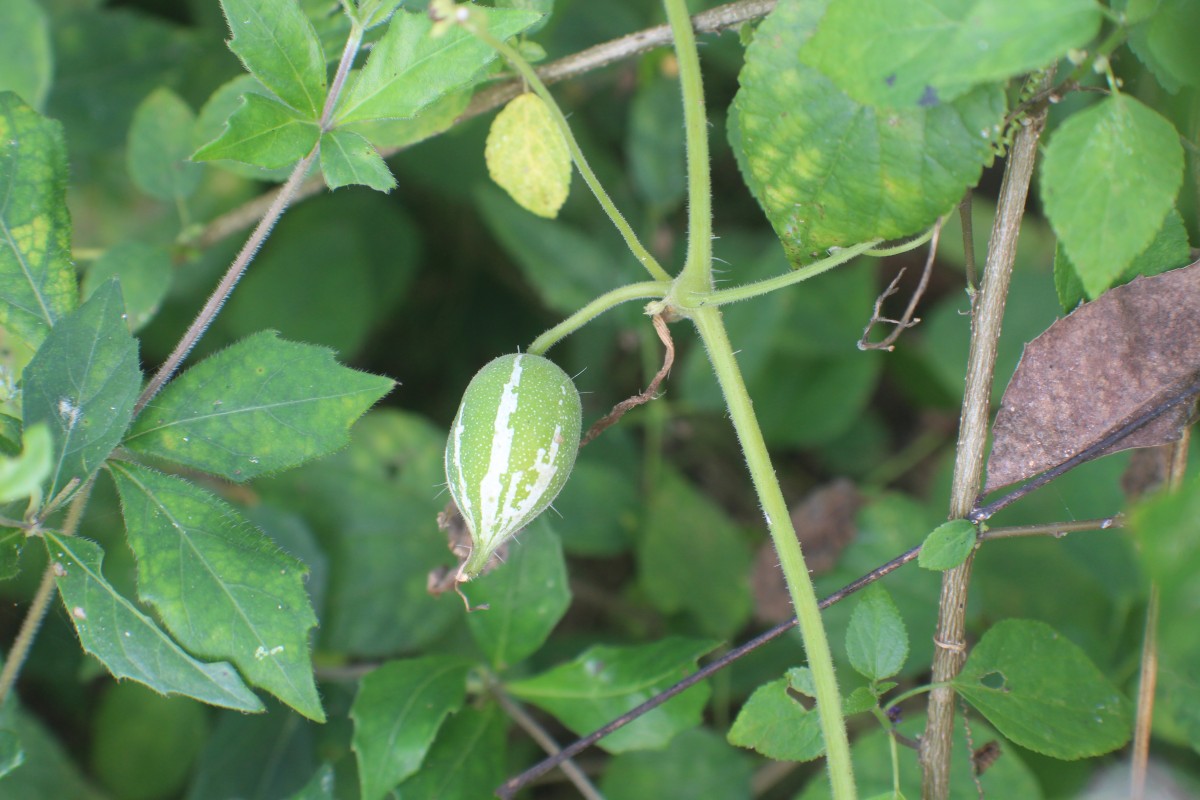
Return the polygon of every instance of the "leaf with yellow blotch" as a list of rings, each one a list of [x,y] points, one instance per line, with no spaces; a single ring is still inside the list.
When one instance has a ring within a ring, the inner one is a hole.
[[[571,159],[567,144],[546,103],[534,94],[526,93],[515,98],[496,116],[488,135],[485,153],[489,174],[521,206],[541,217],[555,218],[568,195],[571,176]]]

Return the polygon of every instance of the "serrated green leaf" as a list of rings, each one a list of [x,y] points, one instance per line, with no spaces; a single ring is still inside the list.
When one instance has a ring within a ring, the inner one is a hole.
[[[305,565],[279,550],[232,507],[192,483],[131,464],[118,463],[111,468],[119,492],[128,541],[137,558],[139,598],[153,606],[169,630],[189,650],[207,658],[229,659],[249,682],[268,691],[309,718],[324,722],[324,714],[316,691],[309,654],[308,633],[317,623],[304,587]]]
[[[0,239],[0,324],[35,348],[40,345],[52,326],[77,306],[76,280],[70,258],[70,220],[66,204],[67,160],[61,125],[41,116],[10,92],[0,92],[0,141],[8,143],[0,151]]]
[[[349,185],[364,185],[381,192],[387,192],[396,187],[396,181],[383,159],[370,142],[362,136],[353,132],[335,129],[322,135],[320,147],[321,168],[327,187],[334,189]]]
[[[349,715],[354,721],[352,747],[356,756],[363,800],[376,800],[383,797],[402,781],[415,773],[429,750],[446,716],[458,710],[465,699],[466,678],[472,664],[463,659],[444,655],[388,662],[363,678]]]
[[[800,64],[796,56],[818,22],[827,2],[782,2],[759,27],[739,77],[741,87],[732,106],[729,134],[744,180],[768,216],[793,264],[805,263],[824,254],[830,248],[877,238],[894,239],[924,230],[959,201],[965,189],[978,181],[983,165],[993,157],[991,145],[1005,114],[1003,95],[996,86],[980,87],[949,103],[931,107],[885,111],[858,104],[816,69]]]
[[[379,150],[405,148],[435,136],[449,129],[467,107],[473,92],[470,88],[448,93],[425,107],[413,117],[402,119],[366,120],[347,124],[337,129],[355,132],[367,139]]]
[[[229,46],[253,75],[282,100],[312,122],[317,120],[325,99],[326,81],[326,60],[315,30],[295,0],[220,0],[232,35]]]
[[[811,761],[824,754],[824,745],[819,716],[814,709],[805,708],[798,699],[789,694],[788,679],[780,678],[757,688],[739,712],[728,734],[728,741],[732,744],[754,750],[772,759],[794,761]]]
[[[281,168],[295,163],[305,156],[317,143],[320,131],[316,123],[298,116],[293,110],[273,99],[253,92],[242,94],[242,104],[227,121],[227,127],[217,139],[202,147],[191,156],[196,161],[219,160],[231,160],[269,169]]]
[[[859,686],[843,699],[843,713],[847,716],[866,712],[877,705],[877,697],[868,686]]]
[[[1071,49],[1084,47],[1097,33],[1104,15],[1094,0],[961,0],[933,3],[920,0],[841,0],[830,5],[814,35],[800,52],[801,61],[823,72],[852,97],[863,104],[888,107],[929,106],[951,101],[978,84],[1002,81],[1056,61]]]
[[[207,664],[198,661],[185,652],[148,617],[114,589],[102,575],[103,550],[93,542],[77,537],[64,537],[46,530],[44,539],[67,615],[75,627],[83,649],[101,661],[115,677],[133,679],[163,694],[182,694],[211,704],[249,712],[263,711],[262,703],[244,684],[232,666],[224,662]]]
[[[1149,246],[1141,252],[1113,283],[1114,287],[1128,282],[1139,276],[1156,275],[1187,264],[1191,261],[1190,247],[1186,228],[1177,210],[1173,207],[1167,214],[1162,226]],[[1085,299],[1085,290],[1076,270],[1060,243],[1055,250],[1054,269],[1055,289],[1064,312],[1069,312]]]
[[[570,605],[571,594],[567,584],[566,567],[558,535],[543,516],[520,534],[520,547],[511,548],[504,569],[496,570],[472,582],[468,590],[472,604],[489,606],[487,611],[468,615],[467,622],[475,641],[486,654],[494,668],[502,670],[527,658],[541,647]]]
[[[125,442],[130,449],[241,481],[288,468],[339,449],[347,444],[349,426],[393,387],[394,381],[337,365],[332,352],[325,348],[280,340],[274,332],[266,331],[254,335],[206,359],[169,384],[138,419]]]
[[[187,783],[192,769],[208,734],[207,708],[189,698],[160,696],[136,683],[111,683],[105,687],[91,719],[90,772],[111,795],[129,800],[149,800],[177,796]]]
[[[942,571],[961,565],[974,549],[977,538],[977,529],[973,523],[964,519],[955,519],[940,525],[925,538],[918,559],[919,566],[929,570]]]
[[[810,667],[804,666],[791,668],[787,670],[786,677],[788,682],[789,688],[807,697],[816,698],[815,681]]]
[[[847,632],[846,645],[848,657],[855,670],[871,681],[877,681],[900,673],[908,654],[908,638],[904,622],[897,607],[885,589],[880,584],[874,584],[863,593],[852,614]]]
[[[732,747],[712,730],[700,728],[681,732],[664,749],[624,753],[612,759],[606,766],[599,787],[606,800],[692,800],[699,798],[706,800],[743,800],[754,795],[751,784],[755,764],[748,755]]]
[[[696,659],[713,649],[714,642],[669,637],[650,644],[621,647],[593,646],[572,660],[535,676],[507,684],[510,693],[543,709],[579,735],[588,733],[667,688],[695,670]],[[678,731],[697,725],[709,694],[707,683],[691,688],[600,741],[600,746],[611,753],[663,747]]]
[[[1040,191],[1046,213],[1090,297],[1096,297],[1106,289],[1154,239],[1182,184],[1184,161],[1178,134],[1171,122],[1127,94],[1110,96],[1068,119],[1051,135],[1041,172]]]
[[[1200,6],[1192,0],[1163,0],[1154,4],[1153,12],[1130,31],[1130,45],[1135,54],[1149,67],[1161,84],[1171,92],[1176,92],[1183,86],[1200,87],[1200,51],[1195,46],[1194,32],[1200,28]]]
[[[52,82],[54,58],[46,14],[35,0],[5,0],[3,11],[3,22],[0,26],[0,91],[12,91],[19,95],[33,108],[42,110]]]
[[[751,557],[740,530],[720,507],[675,472],[664,469],[651,497],[637,545],[639,583],[652,604],[665,613],[688,613],[699,632],[720,637],[731,636],[746,622],[751,612],[751,595],[748,585]]]
[[[954,687],[1002,733],[1018,745],[1055,758],[1071,760],[1103,754],[1123,746],[1130,738],[1132,716],[1129,701],[1114,687],[1079,647],[1041,621],[1005,619],[988,630],[972,651],[958,677],[953,680]]]
[[[127,322],[131,331],[137,331],[154,316],[170,288],[173,275],[170,251],[165,247],[130,241],[114,245],[92,264],[85,275],[82,286],[82,294],[85,299],[89,298],[101,287],[114,278],[119,281],[126,308]]]
[[[143,191],[160,200],[173,201],[191,195],[199,185],[203,169],[201,165],[190,162],[189,158],[193,150],[195,114],[185,101],[169,89],[159,88],[146,97],[135,111],[129,132],[126,154],[128,170],[135,184]]]
[[[46,424],[53,434],[55,446],[54,462],[45,496],[50,499],[73,480],[86,481],[97,470],[120,441],[129,424],[141,381],[137,343],[128,331],[119,286],[113,281],[101,288],[75,312],[54,327],[25,370],[23,412],[26,431],[39,423]]]
[[[494,702],[480,710],[469,706],[458,711],[446,720],[421,764],[421,769],[394,791],[400,800],[424,800],[428,798],[479,798],[491,796],[494,790],[506,777],[508,719]]]
[[[0,456],[0,503],[8,503],[23,498],[39,495],[41,484],[50,474],[54,452],[54,444],[48,425],[38,424],[27,430],[24,436],[24,449],[20,455],[14,457]]]
[[[337,124],[379,119],[410,118],[443,95],[471,83],[496,56],[496,51],[457,25],[438,38],[429,36],[433,24],[427,14],[399,10],[393,16],[384,37],[375,45],[367,62],[343,97],[336,115]],[[489,33],[501,41],[522,32],[540,19],[541,15],[533,12],[482,8],[475,9],[485,17]]]
[[[225,133],[228,121],[243,106],[242,97],[247,94],[256,94],[274,100],[269,91],[251,75],[244,73],[218,87],[200,109],[195,128],[195,142],[214,142]],[[290,173],[290,165],[269,170],[263,167],[226,159],[210,159],[206,163],[240,176],[258,180],[280,183],[284,182]]]
[[[513,99],[494,118],[486,142],[485,157],[490,177],[522,207],[538,216],[551,219],[555,218],[568,196],[572,171],[570,151],[549,107],[535,94],[526,92]]]

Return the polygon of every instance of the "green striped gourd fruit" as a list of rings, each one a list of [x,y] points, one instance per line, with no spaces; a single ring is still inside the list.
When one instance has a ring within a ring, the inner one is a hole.
[[[547,358],[527,354],[508,354],[491,361],[474,376],[467,388],[451,428],[445,452],[445,467],[449,489],[468,527],[473,549],[458,573],[459,582],[477,577],[498,547],[530,523],[550,505],[564,485],[574,465],[581,433],[581,405],[578,391],[570,377]]]

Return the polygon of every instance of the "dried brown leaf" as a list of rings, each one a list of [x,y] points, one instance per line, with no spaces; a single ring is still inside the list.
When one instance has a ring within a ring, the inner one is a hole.
[[[1142,277],[1108,292],[1060,320],[1029,344],[1006,391],[993,428],[994,445],[988,462],[985,492],[1030,478],[1079,456],[1167,403],[1192,392],[1200,372],[1200,262],[1152,277]],[[1130,448],[1155,446],[1178,440],[1190,416],[1192,402],[1180,402],[1144,424],[1087,455],[1092,458]]]

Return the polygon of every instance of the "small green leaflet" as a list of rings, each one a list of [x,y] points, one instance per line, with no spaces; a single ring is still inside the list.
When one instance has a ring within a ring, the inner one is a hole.
[[[215,705],[251,712],[263,711],[262,703],[243,683],[235,670],[227,663],[204,664],[184,651],[148,617],[114,589],[102,575],[103,550],[93,542],[77,537],[64,537],[46,530],[44,541],[68,618],[72,621],[84,650],[101,661],[115,677],[136,680],[163,694],[181,694]]]
[[[333,130],[321,135],[320,150],[321,166],[326,184],[331,190],[350,185],[364,185],[381,192],[387,192],[396,187],[396,181],[381,156],[367,139],[356,133],[344,130]]]
[[[650,644],[622,647],[594,646],[574,659],[535,676],[508,684],[508,692],[551,713],[570,729],[582,736],[640,704],[694,671],[697,658],[714,648],[714,642],[669,637]],[[689,689],[601,740],[600,746],[612,753],[645,748],[662,748],[677,732],[697,725],[709,694],[707,683]]]
[[[195,114],[185,101],[169,89],[159,88],[145,98],[135,112],[130,127],[126,152],[129,173],[135,184],[143,191],[159,200],[172,201],[191,195],[199,185],[203,170],[202,166],[188,161],[194,147]]]
[[[1169,120],[1126,94],[1108,96],[1088,109],[1072,115],[1051,135],[1041,172],[1040,191],[1046,214],[1079,276],[1088,297],[1095,297],[1107,289],[1153,241],[1182,184],[1184,159],[1178,133]]]
[[[116,447],[129,424],[141,381],[137,343],[128,330],[118,283],[109,281],[76,311],[53,328],[24,372],[24,425],[27,430],[40,423],[49,426],[55,441],[54,462],[46,494],[48,500],[74,480],[87,481]]]
[[[976,524],[964,519],[950,520],[939,526],[926,537],[918,557],[918,564],[923,568],[936,571],[943,571],[961,565],[974,549],[977,538]]]
[[[276,100],[248,90],[242,97],[242,103],[229,119],[223,132],[217,139],[201,147],[192,157],[196,161],[217,160],[230,160],[270,169],[288,166],[300,160],[317,144],[320,131],[317,124],[300,116],[294,111]]]
[[[324,102],[326,87],[326,60],[315,30],[296,0],[220,0],[233,37],[229,43],[230,48],[256,78],[282,100],[311,121],[317,120]]]
[[[199,363],[171,383],[139,417],[125,442],[130,449],[242,482],[266,473],[279,471],[340,449],[348,442],[348,427],[394,386],[393,381],[338,365],[328,348],[280,340],[271,330],[253,335]]]
[[[136,331],[152,319],[169,290],[173,276],[171,254],[167,246],[147,244],[135,241],[125,241],[110,248],[90,266],[83,280],[82,291],[84,298],[89,298],[100,288],[115,278],[119,280],[125,303],[128,324],[131,331]]]
[[[488,606],[488,612],[467,614],[467,623],[477,644],[488,656],[494,669],[501,670],[521,662],[540,648],[567,610],[571,599],[561,541],[546,518],[542,516],[520,534],[520,546],[512,547],[503,567],[471,582],[469,596],[473,604]]]
[[[1097,34],[1104,14],[1093,0],[957,0],[933,3],[922,0],[841,0],[830,5],[810,42],[800,52],[801,61],[821,71],[858,102],[873,106],[894,107],[931,106],[951,101],[981,83],[999,82],[1057,61],[1071,49],[1084,47]]]
[[[378,800],[386,796],[396,785],[416,772],[430,748],[446,716],[458,710],[465,697],[467,676],[472,664],[464,659],[444,655],[388,662],[363,678],[350,712],[354,725],[352,747],[356,755],[363,800]]]
[[[954,687],[1004,735],[1022,747],[1056,758],[1071,760],[1099,755],[1120,748],[1129,740],[1132,720],[1130,703],[1108,680],[1079,647],[1040,621],[1009,619],[992,626],[974,648],[958,677],[953,680]]]
[[[876,681],[896,675],[903,666],[908,654],[908,639],[907,632],[899,611],[887,591],[880,584],[874,584],[864,592],[852,613],[846,637],[847,654],[854,669],[871,681]]]
[[[375,45],[367,62],[348,88],[339,104],[336,119],[337,125],[368,120],[412,117],[442,96],[473,81],[485,67],[497,57],[491,47],[457,25],[438,38],[429,36],[433,24],[427,14],[399,10],[394,14],[382,39]],[[542,15],[535,12],[478,7],[476,11],[486,15],[488,30],[492,36],[504,40],[524,31],[540,19]]]
[[[61,125],[36,113],[15,94],[0,91],[0,141],[7,143],[0,151],[0,324],[36,349],[56,322],[77,306],[77,292],[74,268],[70,260],[70,221],[66,203],[67,160]]]
[[[170,631],[185,647],[206,657],[232,660],[249,682],[267,690],[309,718],[325,721],[315,686],[309,654],[308,633],[317,623],[304,586],[306,566],[277,548],[232,507],[192,483],[131,464],[115,463],[110,467],[118,489],[129,542],[138,560],[138,596],[154,607]]]
[[[788,678],[781,678],[758,687],[740,711],[728,735],[728,740],[731,744],[755,750],[763,755],[776,760],[811,761],[824,754],[824,743],[818,714],[812,709],[805,708],[798,699],[789,694]]]

